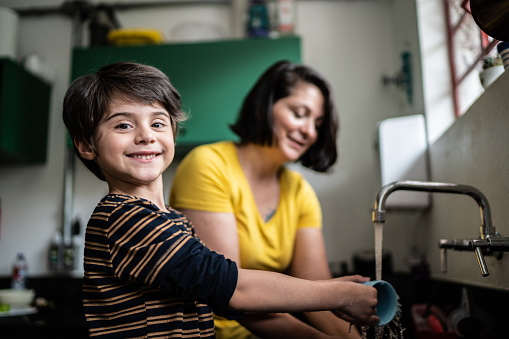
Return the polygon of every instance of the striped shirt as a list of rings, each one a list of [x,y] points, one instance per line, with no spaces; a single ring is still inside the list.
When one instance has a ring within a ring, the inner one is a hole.
[[[99,338],[215,338],[212,311],[228,314],[227,306],[236,286],[237,270],[235,263],[207,249],[195,235],[194,229],[186,217],[172,208],[169,213],[162,211],[148,200],[126,195],[107,195],[97,206],[88,223],[85,240],[83,294],[84,309],[90,337]]]

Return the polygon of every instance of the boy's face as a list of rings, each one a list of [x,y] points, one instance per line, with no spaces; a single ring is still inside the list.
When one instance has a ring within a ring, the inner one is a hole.
[[[164,171],[172,162],[174,155],[174,142],[169,113],[156,102],[152,106],[116,100],[111,105],[103,121],[99,124],[96,135],[96,144],[97,154],[87,146],[79,145],[81,155],[87,159],[96,161],[106,178],[110,188],[122,190],[123,187],[142,186],[149,186],[154,183],[158,184],[162,183],[161,176]],[[83,147],[88,150],[81,153]]]

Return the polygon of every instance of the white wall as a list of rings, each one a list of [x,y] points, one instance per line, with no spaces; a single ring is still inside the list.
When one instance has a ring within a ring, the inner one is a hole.
[[[340,114],[341,129],[339,141],[340,159],[332,174],[324,175],[303,171],[316,190],[323,206],[327,251],[331,261],[349,261],[356,251],[372,249],[374,244],[371,212],[379,185],[379,177],[375,145],[376,125],[378,121],[391,117],[408,114],[424,113],[415,3],[405,0],[368,0],[350,1],[313,0],[297,2],[296,32],[302,37],[304,62],[317,69],[329,79],[335,91],[335,98]],[[18,53],[20,58],[35,50],[58,72],[52,96],[49,147],[49,159],[45,165],[0,166],[0,197],[2,201],[2,222],[0,238],[0,275],[9,275],[11,261],[18,250],[26,253],[31,273],[37,275],[46,274],[46,255],[52,234],[62,223],[65,128],[61,119],[61,102],[69,81],[71,42],[71,21],[59,16],[25,17],[21,21]],[[178,23],[186,19],[214,22],[233,32],[238,27],[232,26],[231,8],[221,5],[174,5],[157,9],[119,12],[118,16],[124,27],[143,25],[158,28],[166,34]],[[80,219],[83,227],[96,203],[106,192],[106,187],[77,163],[73,216]],[[394,86],[383,87],[382,76],[395,74],[401,67],[400,53],[404,50],[411,50],[413,59],[414,89],[414,104],[409,106],[402,91]],[[404,242],[414,231],[414,227],[387,227],[384,243],[394,254],[396,268],[404,271],[410,245]],[[26,4],[58,4],[62,1],[13,1],[3,0],[0,5],[20,6]],[[178,160],[170,168],[165,175],[166,192],[169,189]],[[79,253],[77,275],[82,273],[80,245]],[[400,216],[393,218],[396,223]]]

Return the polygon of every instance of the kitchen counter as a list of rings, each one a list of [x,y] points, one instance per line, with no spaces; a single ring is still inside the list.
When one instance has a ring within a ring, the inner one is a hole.
[[[29,312],[0,317],[0,337],[4,339],[55,338],[53,339],[66,338],[88,338],[86,325],[82,307],[82,279],[63,274],[58,274],[41,277],[29,277],[26,287],[35,290],[36,298],[40,298],[47,301],[47,305],[38,307]],[[10,288],[10,277],[0,277],[0,288]]]

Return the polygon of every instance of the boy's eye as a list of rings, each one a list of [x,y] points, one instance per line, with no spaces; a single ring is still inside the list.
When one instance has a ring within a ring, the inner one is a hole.
[[[152,124],[152,127],[159,128],[165,127],[166,125],[165,123],[161,122],[156,122]]]
[[[126,129],[130,128],[130,125],[126,123],[121,123],[117,124],[115,128],[120,129]]]

